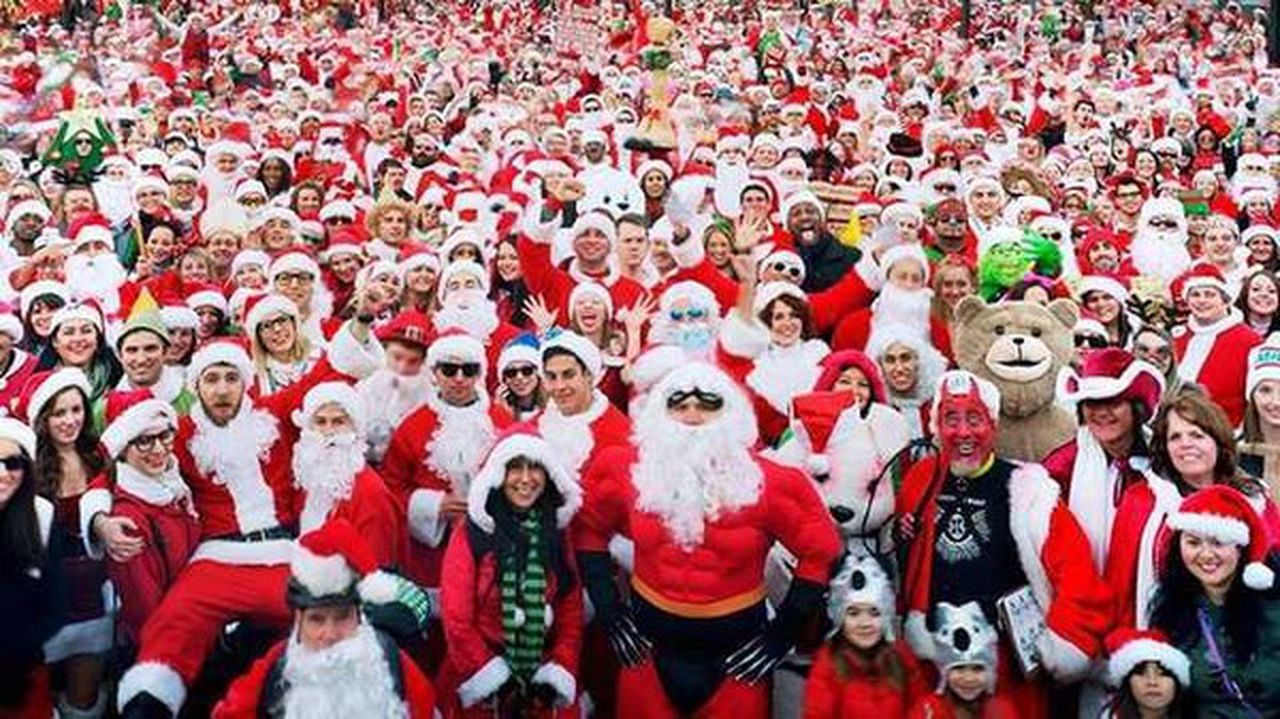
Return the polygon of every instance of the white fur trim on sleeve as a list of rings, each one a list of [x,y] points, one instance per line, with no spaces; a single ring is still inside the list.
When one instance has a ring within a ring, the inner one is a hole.
[[[112,508],[112,500],[110,492],[103,488],[92,488],[83,493],[79,500],[79,515],[80,529],[86,552],[92,559],[102,559],[104,555],[103,547],[94,540],[91,525],[93,517],[99,513],[109,514]]]
[[[635,549],[634,542],[626,536],[616,534],[610,538],[608,545],[608,550],[610,555],[621,569],[622,568],[628,575],[634,573],[634,557]]]
[[[690,229],[690,235],[683,243],[677,244],[674,239],[668,242],[668,250],[677,265],[682,268],[693,268],[702,262],[705,257],[705,248],[699,238]]]
[[[139,694],[149,693],[162,703],[176,715],[184,702],[186,691],[185,685],[179,674],[170,666],[157,662],[141,662],[136,664],[125,673],[120,682],[117,693],[118,710],[122,711],[129,701]]]
[[[767,330],[761,325],[753,320],[744,320],[737,311],[730,311],[720,326],[719,341],[725,352],[734,356],[748,358],[755,358],[766,350],[769,345],[769,335]]]
[[[384,365],[384,350],[370,329],[368,340],[364,343],[359,342],[352,331],[352,321],[347,321],[332,339],[328,349],[328,360],[335,370],[358,380],[368,377]]]
[[[1038,646],[1041,662],[1054,678],[1063,683],[1071,683],[1084,678],[1088,674],[1091,664],[1089,656],[1069,641],[1059,635],[1051,629],[1047,629],[1038,641]]]
[[[430,547],[437,547],[443,539],[446,523],[441,521],[440,508],[446,493],[438,490],[418,489],[410,494],[407,515],[410,532],[414,539]]]
[[[923,660],[931,660],[935,658],[937,653],[932,634],[928,630],[924,613],[910,610],[907,614],[903,627],[904,638],[917,656]]]
[[[473,674],[457,688],[460,702],[464,708],[468,708],[490,696],[505,684],[511,675],[510,669],[504,660],[500,657],[494,657]]]
[[[576,696],[576,679],[566,668],[554,662],[549,662],[539,666],[530,682],[547,684],[555,690],[559,698],[559,706],[564,707],[572,704]]]

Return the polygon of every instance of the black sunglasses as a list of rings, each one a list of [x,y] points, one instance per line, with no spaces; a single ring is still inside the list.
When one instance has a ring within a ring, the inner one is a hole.
[[[696,389],[686,391],[682,390],[674,393],[667,400],[667,409],[675,409],[691,398],[695,398],[700,408],[706,411],[716,411],[722,408],[724,404],[724,398],[717,394]]]
[[[1153,228],[1168,229],[1173,229],[1177,227],[1177,223],[1175,221],[1166,219],[1154,219],[1149,221],[1149,223]]]
[[[774,262],[772,268],[775,272],[784,273],[793,278],[794,279],[798,279],[801,274],[801,269],[793,265],[781,262]]]
[[[531,365],[517,367],[508,367],[503,371],[502,376],[505,379],[512,379],[518,376],[529,377],[533,376],[536,372],[537,368]]]
[[[464,377],[471,378],[478,376],[481,366],[477,363],[452,363],[446,362],[436,365],[437,369],[447,378],[455,378],[460,371]]]
[[[1082,348],[1087,347],[1091,349],[1099,349],[1107,347],[1109,343],[1107,339],[1094,335],[1077,335],[1074,339],[1075,348]]]
[[[23,455],[19,454],[7,457],[0,458],[0,465],[2,465],[7,473],[13,473],[21,471],[25,471],[29,464],[27,459]]]

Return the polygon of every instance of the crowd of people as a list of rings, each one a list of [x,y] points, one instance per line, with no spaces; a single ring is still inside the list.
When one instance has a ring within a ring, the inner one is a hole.
[[[0,53],[0,717],[675,717],[810,718],[1270,717],[1280,715],[1280,332],[1280,71],[1266,66],[1265,17],[1234,2],[918,3],[882,0],[557,3],[492,0],[411,5],[221,2],[67,4],[68,12],[4,4]],[[1039,410],[1020,385],[1059,355],[1063,371],[1039,382]]]

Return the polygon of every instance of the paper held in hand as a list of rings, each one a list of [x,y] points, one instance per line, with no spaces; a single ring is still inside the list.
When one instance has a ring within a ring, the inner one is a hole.
[[[1001,597],[996,602],[1000,623],[1012,645],[1019,669],[1024,677],[1031,678],[1041,670],[1038,642],[1041,635],[1047,630],[1044,613],[1028,584]]]

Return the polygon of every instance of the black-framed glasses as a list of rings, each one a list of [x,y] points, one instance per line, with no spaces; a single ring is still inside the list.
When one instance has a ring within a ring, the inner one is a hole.
[[[331,217],[325,221],[325,224],[332,225],[348,225],[353,224],[353,219],[346,217],[338,216],[336,217]]]
[[[436,367],[446,378],[454,378],[460,373],[465,377],[470,378],[478,377],[480,370],[480,365],[477,363],[459,363],[443,362],[436,365]]]
[[[28,460],[21,454],[0,458],[0,464],[9,475],[17,472],[25,471],[29,464]]]
[[[528,378],[533,376],[538,369],[532,365],[525,365],[516,367],[509,367],[503,370],[502,375],[503,379],[510,380],[519,377],[523,377]]]
[[[265,320],[259,324],[259,332],[275,332],[284,329],[288,323],[293,322],[293,318],[287,315],[280,315],[274,318]]]
[[[724,399],[721,395],[696,388],[692,390],[683,390],[673,393],[667,400],[668,409],[676,409],[692,398],[697,400],[698,407],[705,411],[717,411],[724,406]]]
[[[136,449],[143,452],[149,452],[156,448],[157,444],[166,448],[174,442],[175,432],[172,428],[167,428],[160,432],[141,435],[131,440],[129,444]]]
[[[1117,193],[1116,194],[1116,199],[1135,199],[1141,197],[1141,191],[1122,191]]]

